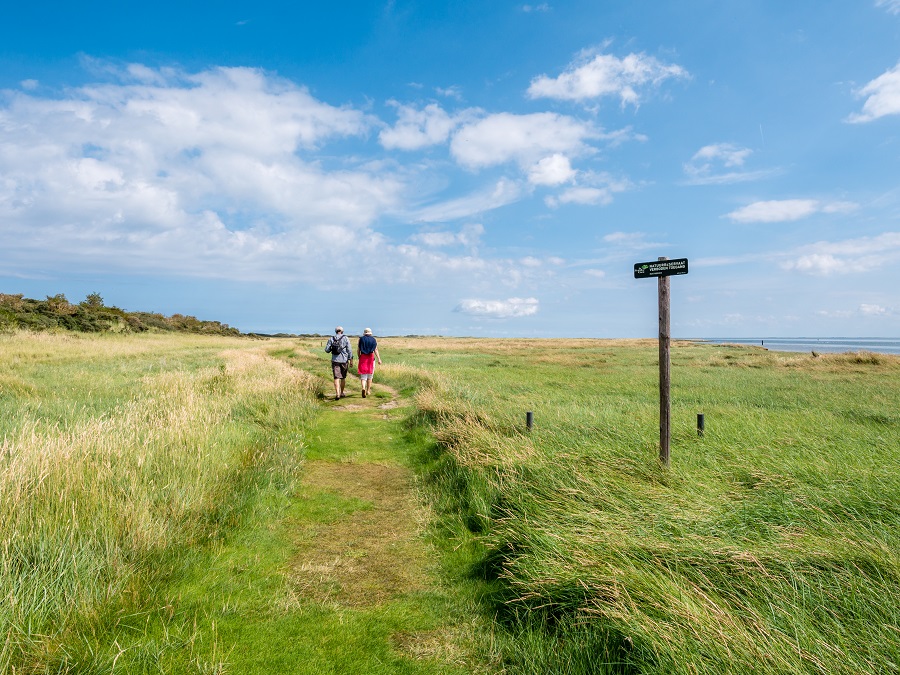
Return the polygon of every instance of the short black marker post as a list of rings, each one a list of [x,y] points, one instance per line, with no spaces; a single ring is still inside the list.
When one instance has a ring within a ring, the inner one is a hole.
[[[697,416],[697,430],[698,436],[702,437],[704,435],[705,425],[705,418],[703,413],[699,413]]]
[[[528,432],[532,431],[533,425],[533,412],[527,410],[526,415],[526,428]]]

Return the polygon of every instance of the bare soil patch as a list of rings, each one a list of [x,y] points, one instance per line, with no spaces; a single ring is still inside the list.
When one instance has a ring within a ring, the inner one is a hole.
[[[394,409],[400,407],[399,393],[393,388],[386,385],[376,384],[373,389],[388,393],[391,397],[389,401],[384,401],[384,399],[374,397],[362,398],[357,390],[348,390],[349,395],[353,397],[354,403],[344,403],[343,401],[334,405],[332,409],[342,411],[355,411],[376,408],[382,410]]]

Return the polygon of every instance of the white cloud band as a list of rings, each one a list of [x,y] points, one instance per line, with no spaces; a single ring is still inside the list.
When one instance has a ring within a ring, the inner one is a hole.
[[[506,300],[490,300],[470,299],[462,300],[456,308],[455,311],[471,315],[496,318],[507,318],[531,316],[537,313],[539,306],[538,299],[531,297],[529,298],[510,298]]]

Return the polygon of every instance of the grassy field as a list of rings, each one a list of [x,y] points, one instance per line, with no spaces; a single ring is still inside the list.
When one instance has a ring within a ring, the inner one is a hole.
[[[379,389],[356,410],[324,407],[321,392],[330,388],[324,361],[293,341],[181,335],[101,335],[0,333],[0,499],[0,636],[0,673],[19,673],[362,673],[447,674],[485,671],[471,645],[478,630],[470,617],[475,594],[455,591],[442,580],[421,530],[429,518],[417,497],[412,468],[422,451],[421,433],[408,430],[409,403]]]
[[[298,439],[316,411],[314,380],[308,375],[260,352],[249,340],[184,336],[83,337],[76,334],[0,334],[0,440],[0,492],[3,508],[0,518],[0,620],[5,639],[0,644],[0,673],[119,672],[220,672],[224,658],[213,631],[202,631],[207,619],[185,610],[183,585],[192,568],[211,559],[255,511],[276,508],[278,499],[289,492],[299,470]]]
[[[505,664],[516,673],[900,673],[900,359],[870,354],[826,355],[775,353],[756,348],[679,344],[672,347],[673,440],[671,469],[659,464],[656,342],[431,340],[384,340],[383,355],[421,370],[429,384],[418,394],[420,413],[441,442],[431,473],[448,531],[473,548],[473,573],[481,575],[506,639]],[[706,435],[696,434],[696,413],[705,414]],[[526,411],[534,411],[535,427],[529,435],[524,428]]]
[[[0,592],[0,673],[219,673],[284,672],[723,673],[900,673],[900,359],[885,356],[786,354],[745,347],[675,344],[672,349],[673,431],[671,467],[659,467],[655,341],[379,339],[384,364],[375,379],[415,403],[372,416],[321,399],[330,386],[321,341],[142,335],[0,334]],[[408,576],[396,576],[383,550],[359,549],[382,564],[368,578],[394,578],[376,602],[363,606],[325,584],[297,580],[331,550],[321,543],[354,534],[346,523],[365,523],[383,498],[385,511],[419,509],[383,528]],[[425,549],[409,538],[419,526],[428,534]],[[338,489],[352,480],[365,487],[357,496]],[[706,434],[696,435],[696,413],[705,414]],[[409,480],[418,508],[397,487]],[[534,412],[535,429],[525,432],[525,411]]]

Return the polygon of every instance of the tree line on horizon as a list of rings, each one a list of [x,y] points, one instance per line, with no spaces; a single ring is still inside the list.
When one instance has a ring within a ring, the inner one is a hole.
[[[144,312],[128,312],[113,306],[106,306],[100,293],[90,293],[83,301],[76,304],[70,303],[64,294],[49,296],[44,300],[25,298],[23,294],[10,294],[0,293],[0,330],[10,330],[21,329],[39,331],[58,329],[92,333],[110,332],[135,333],[152,331],[165,332],[177,332],[237,336],[242,334],[239,330],[221,322],[200,320],[193,316],[178,314],[167,316],[160,313]]]

